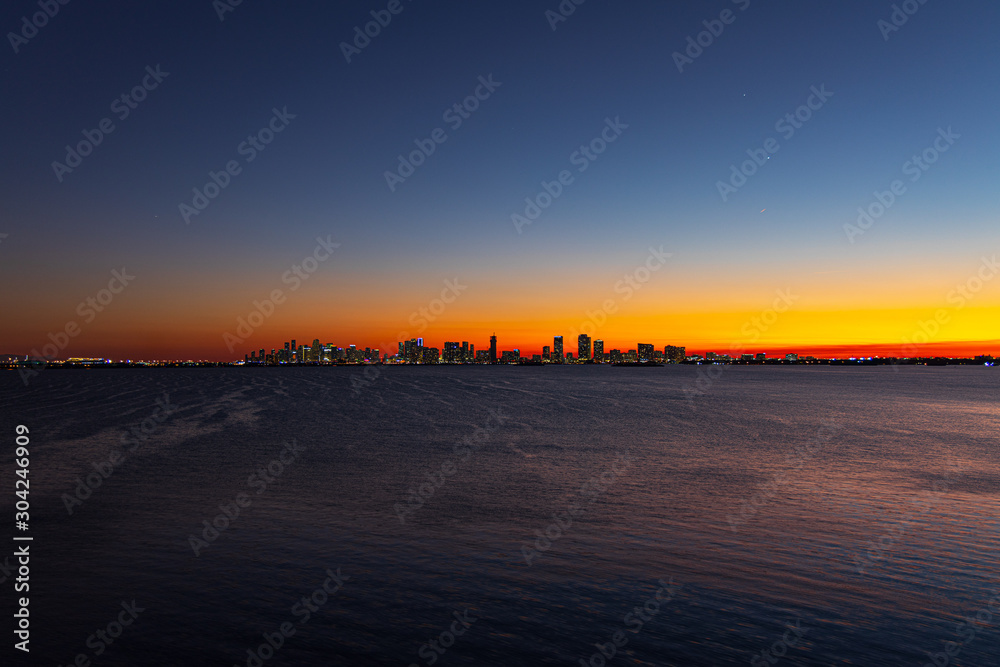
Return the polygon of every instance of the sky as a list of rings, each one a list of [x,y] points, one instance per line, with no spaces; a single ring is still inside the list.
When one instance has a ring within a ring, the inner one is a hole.
[[[495,331],[501,348],[537,354],[559,334],[572,352],[579,332],[605,341],[605,349],[634,349],[639,341],[706,350],[833,355],[1000,354],[1000,274],[998,75],[1000,6],[990,0],[903,2],[911,15],[882,2],[555,2],[242,2],[199,0],[101,5],[73,1],[40,18],[38,2],[13,0],[0,9],[4,144],[0,190],[0,280],[5,308],[0,327],[0,353],[24,355],[54,344],[64,357],[227,360],[292,339],[394,350],[396,341],[419,336],[429,345],[466,340],[483,350]]]

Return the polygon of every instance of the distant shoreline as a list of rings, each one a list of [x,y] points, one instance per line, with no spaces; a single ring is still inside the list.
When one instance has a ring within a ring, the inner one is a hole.
[[[425,364],[419,363],[287,363],[271,364],[235,362],[188,361],[87,363],[26,361],[10,362],[0,362],[0,370],[15,371],[29,369],[37,371],[42,369],[51,370],[134,369],[169,368],[338,368],[362,368],[370,366],[391,367],[481,367],[487,366],[560,367],[656,367],[679,366],[754,366],[783,367],[834,366],[995,366],[993,357],[957,358],[922,358],[820,359],[805,361],[794,361],[779,359],[763,361],[687,361],[680,363],[582,363],[560,364],[530,362],[518,363],[476,364],[438,363]]]

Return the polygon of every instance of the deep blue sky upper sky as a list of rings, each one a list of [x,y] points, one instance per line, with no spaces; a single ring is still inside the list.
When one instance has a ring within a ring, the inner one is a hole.
[[[1000,126],[997,122],[1000,6],[990,1],[929,0],[886,42],[876,23],[893,12],[889,2],[631,2],[587,1],[553,31],[544,13],[559,2],[435,3],[403,0],[403,11],[348,64],[339,47],[386,2],[244,2],[220,21],[210,0],[145,3],[84,3],[66,4],[16,55],[6,39],[0,50],[4,95],[0,226],[3,285],[12,286],[33,332],[56,328],[110,268],[125,264],[146,276],[134,289],[172,314],[182,296],[233,319],[284,270],[311,251],[316,236],[332,234],[343,251],[313,299],[351,303],[351,298],[378,300],[394,289],[417,307],[444,277],[461,275],[481,286],[475,312],[509,289],[514,302],[543,292],[556,303],[593,279],[595,292],[643,260],[647,246],[665,244],[674,254],[676,292],[708,284],[717,291],[738,290],[745,280],[779,288],[796,272],[842,273],[847,295],[885,274],[919,282],[925,271],[964,263],[971,252],[996,246]],[[949,126],[962,137],[869,232],[850,245],[842,226],[901,174],[902,164]],[[609,116],[629,126],[535,223],[517,235],[509,217],[569,164],[572,151],[597,136]],[[450,136],[413,176],[391,193],[382,174],[439,126]],[[188,226],[177,208],[232,158],[244,171]],[[107,116],[117,128],[60,184],[50,164]],[[715,184],[772,136],[782,149],[725,203]],[[252,164],[243,163],[236,146],[266,125],[275,106],[297,116]],[[680,74],[671,55],[727,8],[736,19]],[[170,75],[122,122],[113,116],[110,103],[157,65]],[[502,84],[457,131],[442,120],[443,111],[472,93],[482,75]],[[775,130],[775,121],[805,103],[814,85],[835,93],[790,140]],[[34,2],[12,0],[0,12],[3,31],[18,30],[21,17],[39,10]],[[12,328],[5,337],[20,342],[23,330]],[[345,328],[366,326],[346,317]]]

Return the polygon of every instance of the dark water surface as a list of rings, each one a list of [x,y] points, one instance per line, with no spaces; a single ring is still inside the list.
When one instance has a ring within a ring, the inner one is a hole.
[[[568,367],[386,367],[355,395],[359,369],[333,368],[44,371],[25,388],[15,372],[0,375],[3,431],[12,452],[16,423],[31,428],[31,664],[64,665],[82,653],[95,665],[429,665],[602,665],[596,645],[625,639],[607,665],[927,665],[1000,665],[1000,372],[984,367],[830,368],[730,367],[690,403],[681,389],[695,380],[694,367],[654,368]],[[196,555],[190,541],[243,492],[250,503]],[[66,506],[75,489],[117,449],[126,456],[83,502]],[[110,645],[89,636],[116,623],[124,600],[143,609]],[[295,632],[260,661],[247,655],[284,624]],[[13,532],[13,494],[3,493],[4,535]],[[148,439],[122,444],[123,435],[147,419]],[[10,577],[2,584],[6,624],[14,611]],[[165,394],[174,410],[162,423],[151,418]],[[6,456],[3,479],[13,488],[13,456]],[[406,499],[424,484],[422,506]],[[308,619],[300,600],[315,593]]]

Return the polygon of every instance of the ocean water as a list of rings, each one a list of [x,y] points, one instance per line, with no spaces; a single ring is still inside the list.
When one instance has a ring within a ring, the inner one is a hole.
[[[30,428],[31,654],[4,649],[19,664],[69,665],[81,654],[95,665],[596,665],[1000,665],[1000,372],[986,367],[899,368],[727,367],[692,395],[695,367],[497,367],[384,367],[365,377],[358,368],[185,369],[44,371],[25,388],[15,372],[1,375],[2,427],[12,451],[16,423]],[[5,532],[13,532],[13,494],[3,493]],[[13,595],[4,594],[4,617],[12,624]],[[13,487],[13,464],[8,456],[2,477]]]

